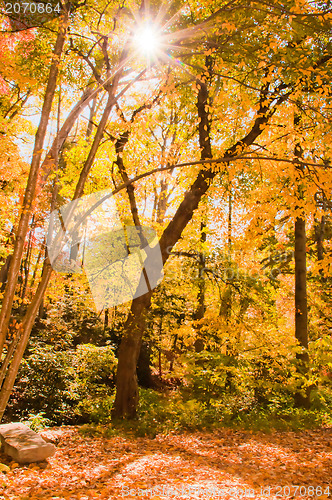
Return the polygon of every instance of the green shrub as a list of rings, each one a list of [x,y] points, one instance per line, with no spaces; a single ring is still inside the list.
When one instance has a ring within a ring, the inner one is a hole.
[[[93,421],[108,421],[113,400],[116,360],[112,346],[96,346],[87,344],[78,346],[76,350],[57,351],[50,346],[34,347],[22,362],[15,387],[6,412],[6,419],[29,419],[31,415],[41,415],[50,422],[54,424],[69,424]]]
[[[112,345],[98,347],[92,344],[85,344],[83,345],[78,345],[73,359],[73,363],[75,386],[75,390],[80,394],[86,394],[87,392],[91,395],[103,385],[114,389],[115,381],[115,373],[117,362]]]
[[[228,385],[234,391],[240,392],[244,387],[245,382],[241,377],[237,359],[232,356],[227,356],[218,352],[203,351],[199,353],[192,353],[188,357],[189,365],[189,369],[187,377],[188,381],[188,389],[197,397],[201,400],[208,403],[212,400],[217,399],[224,393]]]
[[[222,400],[224,405],[231,406],[240,410],[248,409],[256,406],[267,406],[272,402],[281,403],[285,401],[289,402],[298,382],[296,377],[294,364],[291,359],[281,355],[272,357],[264,354],[254,356],[250,355],[227,356],[219,352],[203,351],[199,353],[191,353],[189,360],[189,371],[187,377],[187,391],[201,401],[213,406],[217,400]]]
[[[115,383],[115,376],[117,361],[115,356],[113,347],[110,345],[100,347],[90,344],[86,344],[77,346],[73,363],[74,373],[74,381],[70,389],[78,400],[75,412],[80,420],[92,422],[108,422],[110,419],[111,410],[114,398],[113,395]]]
[[[70,384],[73,384],[73,370],[71,369],[73,356],[73,351],[60,352],[44,346],[32,348],[28,357],[22,360],[17,379],[6,413],[6,417],[12,419],[16,418],[23,419],[28,419],[30,414],[42,414],[53,423],[64,424],[71,423],[74,415],[73,410],[73,406],[75,402],[69,390]]]

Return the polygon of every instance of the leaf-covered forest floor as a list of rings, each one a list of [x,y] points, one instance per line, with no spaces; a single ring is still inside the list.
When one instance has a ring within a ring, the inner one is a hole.
[[[153,439],[133,436],[94,437],[82,435],[77,427],[63,427],[47,429],[42,434],[56,442],[57,448],[55,455],[43,463],[20,466],[12,462],[5,455],[0,455],[0,461],[10,467],[10,471],[1,475],[0,500],[68,499],[73,500],[104,499],[173,498],[236,499],[240,498],[271,499],[296,498],[302,499],[327,498],[332,495],[332,429],[324,429],[295,432],[276,432],[266,433],[223,429],[213,432],[202,432],[160,435]]]

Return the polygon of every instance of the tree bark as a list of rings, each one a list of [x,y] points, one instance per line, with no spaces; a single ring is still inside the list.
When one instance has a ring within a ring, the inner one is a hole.
[[[118,359],[117,378],[116,385],[117,389],[113,412],[113,416],[117,418],[133,418],[136,416],[139,397],[136,369],[140,349],[141,341],[145,327],[145,314],[151,303],[151,292],[133,300],[130,313],[125,325],[124,333],[121,342],[118,353]]]
[[[29,287],[31,290],[35,282],[38,270],[39,270],[39,264],[43,253],[45,253],[45,249],[43,247],[44,243],[45,245],[45,240],[44,240],[42,245],[39,250],[36,263],[34,269],[31,281],[29,285]]]
[[[105,309],[104,314],[104,332],[105,332],[109,325],[109,309],[107,309],[109,308]]]
[[[12,257],[12,254],[9,254],[6,259],[2,267],[1,266],[0,277],[1,287],[0,291],[3,292],[5,289],[8,278],[8,272],[9,270]]]
[[[160,182],[160,191],[156,209],[156,220],[158,224],[162,224],[164,221],[165,216],[167,208],[168,186],[167,178],[165,176]]]
[[[32,221],[28,239],[28,243],[26,255],[23,266],[24,274],[23,272],[24,278],[24,280],[22,275],[22,287],[20,296],[21,302],[20,309],[20,313],[23,312],[24,308],[24,301],[28,285],[29,276],[31,263],[32,251],[32,238],[34,234],[34,218],[32,218]]]
[[[304,352],[297,353],[297,357],[299,364],[299,372],[305,376],[308,374],[308,365],[309,361],[308,348],[308,323],[307,300],[307,288],[306,284],[307,280],[306,257],[306,229],[304,217],[297,217],[295,221],[295,251],[294,255],[295,261],[295,336]],[[310,388],[306,387],[302,391],[296,392],[294,398],[296,407],[310,408]]]
[[[0,279],[1,287],[0,291],[3,292],[5,289],[6,284],[8,277],[8,273],[12,256],[12,254],[9,254],[6,258],[6,259],[2,264],[0,271]],[[14,226],[11,230],[10,234],[5,244],[5,247],[7,247],[13,243],[14,241],[14,236],[15,230]]]
[[[143,340],[141,346],[140,352],[137,364],[137,372],[138,382],[140,386],[147,388],[154,388],[154,383],[152,378],[151,367],[151,351],[150,344]]]
[[[298,367],[299,374],[307,377],[309,369],[308,338],[308,319],[307,296],[307,278],[306,255],[306,229],[305,214],[302,207],[302,213],[296,217],[294,230],[295,240],[294,256],[295,262],[295,336],[302,350],[301,352],[297,353]],[[295,407],[299,407],[310,408],[310,387],[305,385],[301,384],[294,396]],[[302,178],[304,174],[304,167],[299,165],[296,167],[298,172],[297,181],[297,197],[299,201],[299,206],[303,205],[304,198],[303,189]],[[296,158],[302,158],[303,154],[302,147],[297,143],[294,154]],[[301,120],[300,115],[295,115],[294,120],[294,127],[299,127]]]

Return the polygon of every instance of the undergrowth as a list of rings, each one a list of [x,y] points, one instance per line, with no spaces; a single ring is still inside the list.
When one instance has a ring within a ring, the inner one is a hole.
[[[325,405],[308,410],[285,405],[287,402],[274,401],[266,406],[259,406],[249,397],[225,397],[210,404],[194,399],[185,399],[180,391],[159,392],[149,389],[140,389],[140,404],[137,418],[130,420],[112,420],[108,419],[81,426],[80,432],[86,435],[101,435],[105,437],[109,437],[120,434],[153,437],[159,434],[168,434],[174,432],[211,430],[224,427],[238,429],[268,432],[275,430],[284,431],[291,430],[295,431],[323,427],[332,427],[332,409]]]

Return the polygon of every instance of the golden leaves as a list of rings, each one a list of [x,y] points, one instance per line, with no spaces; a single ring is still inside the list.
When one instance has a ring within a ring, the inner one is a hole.
[[[140,497],[155,498],[164,498],[167,491],[173,491],[173,498],[177,498],[175,491],[191,493],[192,498],[200,492],[205,499],[210,490],[212,499],[214,493],[224,491],[225,498],[236,491],[252,491],[258,499],[263,491],[275,494],[278,484],[287,491],[287,485],[298,485],[298,491],[308,491],[309,484],[314,485],[320,498],[328,498],[327,482],[329,475],[329,457],[331,453],[330,436],[328,430],[321,430],[301,432],[273,432],[269,434],[221,429],[213,433],[203,432],[180,434],[159,435],[154,439],[117,436],[110,438],[80,436],[77,426],[51,429],[47,433],[57,435],[61,429],[61,444],[55,456],[49,459],[49,465],[46,469],[35,463],[30,467],[20,466],[13,468],[13,462],[6,466],[6,483],[0,484],[0,492],[7,498],[38,500],[64,499],[87,500],[94,498],[101,500],[113,498],[132,498],[123,496],[124,492],[140,493]]]
[[[232,32],[236,30],[236,27],[234,23],[229,22],[225,21],[227,22],[222,23],[222,25],[221,25],[223,30],[225,31]]]

